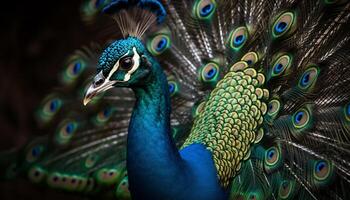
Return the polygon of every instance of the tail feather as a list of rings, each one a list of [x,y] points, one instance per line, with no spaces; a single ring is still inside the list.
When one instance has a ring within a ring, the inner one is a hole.
[[[231,65],[242,59],[254,66],[266,76],[266,85],[270,94],[267,113],[264,119],[264,138],[254,147],[249,159],[241,166],[241,173],[233,179],[231,195],[232,199],[248,198],[252,194],[257,194],[256,199],[292,199],[297,197],[304,199],[323,199],[321,195],[343,199],[347,198],[344,188],[348,185],[349,129],[348,111],[349,103],[349,60],[346,56],[350,48],[348,27],[349,21],[349,3],[345,1],[330,2],[326,1],[261,1],[257,2],[247,1],[191,1],[190,3],[178,2],[171,4],[168,8],[169,15],[167,25],[172,30],[170,47],[156,56],[165,67],[164,67],[186,93],[191,92],[193,98],[185,98],[180,95],[172,97],[173,101],[187,101],[186,105],[192,105],[194,110],[201,109],[200,103],[206,100],[207,95],[228,70]],[[201,79],[201,73],[212,69],[219,70],[219,75],[212,85],[208,84],[206,79]],[[213,4],[205,17],[198,15],[199,6]],[[210,61],[216,61],[220,67],[206,66]],[[322,192],[325,187],[329,188],[330,192]]]

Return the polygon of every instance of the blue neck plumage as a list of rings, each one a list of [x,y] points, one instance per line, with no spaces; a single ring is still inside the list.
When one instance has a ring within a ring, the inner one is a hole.
[[[181,173],[181,159],[178,151],[171,138],[170,123],[170,100],[167,81],[166,77],[160,67],[155,67],[147,82],[149,83],[141,88],[134,88],[136,100],[129,127],[127,151],[127,163],[129,178],[131,189],[140,195],[145,190],[149,190],[154,191],[154,186],[167,184],[165,182],[173,180],[169,177],[175,177]],[[159,65],[157,62],[153,64]]]
[[[170,100],[167,80],[165,75],[157,62],[153,61],[153,66],[155,66],[147,80],[147,85],[143,87],[134,88],[136,101],[129,126],[127,149],[127,166],[129,182],[129,186],[133,199],[151,199],[155,200],[160,199],[190,199],[215,200],[227,198],[227,192],[220,187],[217,177],[216,169],[210,152],[202,144],[193,144],[183,149],[179,152],[174,143],[171,136],[170,125]]]

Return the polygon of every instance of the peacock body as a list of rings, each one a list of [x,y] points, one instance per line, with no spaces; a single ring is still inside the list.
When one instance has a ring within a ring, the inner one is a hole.
[[[107,46],[101,54],[97,45],[77,51],[68,60],[60,79],[63,86],[48,96],[39,108],[36,117],[42,129],[50,133],[45,136],[34,139],[18,153],[10,152],[6,158],[7,170],[5,174],[7,178],[20,174],[27,174],[32,182],[71,192],[107,198],[128,199],[276,199],[349,199],[346,189],[350,186],[350,159],[349,155],[350,117],[350,72],[349,68],[350,38],[350,3],[345,0],[307,0],[303,1],[285,0],[236,1],[232,0],[159,1],[155,0],[116,0],[112,1],[88,1],[83,7],[83,19],[91,23],[111,25],[95,16],[100,10],[113,16],[124,38],[106,42]],[[92,71],[97,65],[97,73],[91,78]],[[12,170],[14,165],[19,169],[16,173]]]

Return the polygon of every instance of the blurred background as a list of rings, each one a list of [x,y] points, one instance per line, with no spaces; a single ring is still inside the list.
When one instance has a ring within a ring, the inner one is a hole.
[[[74,1],[56,1],[52,2],[42,1],[9,1],[1,6],[1,26],[0,65],[1,69],[0,76],[0,132],[1,136],[0,145],[0,151],[4,150],[19,147],[26,143],[30,138],[42,134],[34,118],[34,113],[41,100],[49,93],[52,88],[58,85],[58,75],[62,68],[65,58],[75,50],[95,39],[96,33],[96,27],[87,25],[81,20],[80,9],[82,1],[76,0]],[[8,182],[0,182],[0,200],[17,199],[80,199],[80,197],[64,194],[50,190],[48,187],[42,187],[31,184],[25,180],[18,179]]]

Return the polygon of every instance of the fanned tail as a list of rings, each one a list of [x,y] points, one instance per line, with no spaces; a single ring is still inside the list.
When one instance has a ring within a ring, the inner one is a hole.
[[[125,158],[126,154],[126,138],[129,121],[134,100],[131,91],[122,89],[103,94],[95,99],[85,108],[82,103],[83,97],[95,68],[101,48],[94,43],[89,46],[81,48],[68,57],[58,78],[62,84],[44,99],[35,114],[38,124],[43,135],[30,141],[21,151],[18,162],[13,162],[20,166],[19,173],[29,178],[32,182],[64,191],[81,193],[87,195],[101,195],[107,198],[112,198],[117,195],[119,199],[126,199],[130,198],[128,187]],[[12,175],[7,172],[6,177]],[[10,164],[7,169],[12,169]]]
[[[172,93],[172,103],[180,107],[173,108],[173,115],[182,116],[183,121],[178,122],[184,126],[191,123],[202,110],[209,93],[223,77],[232,65],[242,60],[266,76],[265,86],[268,90],[267,108],[262,128],[264,137],[252,147],[249,159],[243,163],[239,174],[232,181],[231,199],[330,199],[349,199],[346,189],[349,185],[349,146],[350,78],[349,62],[350,40],[349,30],[350,4],[346,1],[222,1],[201,0],[203,1],[176,1],[168,5],[168,15],[167,26],[149,37],[148,42],[148,50],[159,59],[169,75],[169,88]]]

